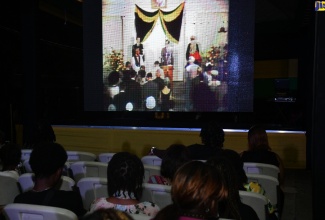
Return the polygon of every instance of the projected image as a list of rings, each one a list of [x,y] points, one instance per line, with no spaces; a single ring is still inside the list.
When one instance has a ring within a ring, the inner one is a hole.
[[[193,0],[189,1],[175,0],[156,1],[152,0],[102,0],[102,24],[103,78],[104,108],[108,111],[163,111],[186,112],[229,112],[229,85],[234,84],[232,74],[238,74],[230,66],[231,61],[229,58],[231,54],[228,47],[229,7],[229,0]]]

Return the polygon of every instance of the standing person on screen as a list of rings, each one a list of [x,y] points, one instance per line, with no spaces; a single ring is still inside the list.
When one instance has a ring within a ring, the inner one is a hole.
[[[35,146],[31,154],[29,161],[32,169],[35,174],[35,184],[32,190],[19,195],[15,198],[14,203],[20,203],[42,205],[57,207],[67,209],[73,212],[79,217],[83,216],[86,212],[83,207],[82,200],[79,192],[58,190],[57,187],[59,187],[62,174],[65,163],[68,157],[66,152],[64,148],[59,144],[51,142],[43,143]]]
[[[139,71],[141,66],[144,66],[144,62],[143,55],[141,55],[140,50],[140,48],[136,48],[135,50],[135,54],[132,58],[131,60],[131,64],[134,71],[135,70],[137,72]]]
[[[143,51],[144,48],[142,42],[141,44],[141,40],[140,37],[137,37],[136,42],[132,47],[132,55],[133,57],[136,53],[136,49],[139,49],[141,55],[143,55],[143,60],[145,60],[144,56]]]
[[[170,47],[170,42],[171,41],[167,40],[165,42],[165,47],[162,48],[161,53],[161,64],[164,66],[169,65],[173,65],[174,58],[173,55],[173,50],[171,46]]]
[[[190,42],[187,47],[186,54],[186,59],[189,60],[189,57],[192,56],[195,58],[195,64],[200,65],[201,65],[202,60],[200,55],[199,46],[196,40],[196,38],[195,36],[191,36],[190,38]]]

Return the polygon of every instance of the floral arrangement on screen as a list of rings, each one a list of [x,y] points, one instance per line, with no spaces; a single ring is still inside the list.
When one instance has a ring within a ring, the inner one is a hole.
[[[216,62],[217,60],[220,56],[221,51],[220,49],[220,45],[219,47],[217,46],[211,46],[209,50],[206,52],[206,56],[207,62]]]
[[[107,68],[111,70],[119,71],[123,70],[124,66],[124,62],[123,60],[124,56],[123,54],[123,50],[112,50],[110,53],[105,56],[104,68]]]

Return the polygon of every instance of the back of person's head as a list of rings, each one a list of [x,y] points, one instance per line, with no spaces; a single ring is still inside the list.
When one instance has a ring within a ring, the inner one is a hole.
[[[203,218],[212,217],[216,217],[218,213],[218,201],[226,197],[227,196],[227,192],[220,175],[215,168],[200,161],[192,161],[185,164],[178,169],[174,177],[174,181],[172,183],[172,190],[171,188],[172,199],[174,203],[179,210],[179,214],[187,216],[195,215],[199,215]]]
[[[2,163],[2,169],[3,171],[10,170],[14,170],[19,164],[21,160],[21,147],[19,146],[20,145],[7,143],[0,149],[0,159]]]
[[[223,149],[220,155],[223,157],[224,157],[229,160],[233,167],[236,173],[236,175],[238,179],[239,189],[243,189],[243,184],[247,183],[247,177],[245,172],[243,168],[244,163],[242,159],[239,154],[235,151],[230,149]]]
[[[146,76],[146,71],[144,70],[140,70],[139,69],[138,74],[141,78],[145,78]]]
[[[148,78],[152,78],[152,73],[150,72],[148,73],[147,73],[146,77]]]
[[[131,71],[130,69],[130,77],[132,78],[136,77],[136,71],[132,69]]]
[[[30,157],[29,162],[34,173],[36,178],[45,178],[49,177],[57,171],[58,169],[63,168],[68,157],[66,151],[63,147],[63,146],[57,143],[49,142],[45,142],[35,146],[35,147],[32,152]]]
[[[115,154],[111,159],[108,164],[107,171],[108,193],[109,196],[113,196],[122,192],[127,194],[131,197],[133,193],[135,197],[138,201],[142,194],[142,185],[144,177],[144,167],[142,162],[136,155],[126,152],[120,152]]]
[[[201,129],[200,135],[202,143],[207,146],[218,147],[216,148],[221,148],[223,147],[224,139],[224,135],[225,135],[223,130],[216,122],[212,121],[203,126]]]
[[[119,210],[112,208],[105,209],[103,208],[104,209],[99,209],[93,212],[88,214],[81,218],[81,220],[133,220],[133,218],[128,214]]]
[[[175,174],[178,168],[187,162],[191,160],[186,146],[179,144],[174,144],[170,146],[169,146],[166,151],[164,157],[162,158],[161,169],[161,175],[166,178],[172,181]]]
[[[229,160],[224,156],[220,156],[218,157],[214,157],[209,159],[206,163],[209,165],[213,166],[216,170],[216,172],[220,173],[222,175],[223,183],[226,187],[228,192],[228,196],[224,199],[219,202],[219,213],[220,217],[232,219],[240,219],[239,206],[240,201],[239,190],[238,178],[235,169],[230,160]]]
[[[111,86],[118,84],[119,80],[119,73],[116,71],[112,71],[108,76],[108,85]]]
[[[251,127],[248,132],[248,146],[249,150],[254,150],[265,149],[270,150],[271,148],[269,147],[268,138],[267,134],[264,128],[260,125],[255,125]]]

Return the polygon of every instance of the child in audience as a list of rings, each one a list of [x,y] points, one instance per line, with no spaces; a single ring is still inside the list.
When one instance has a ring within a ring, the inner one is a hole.
[[[127,152],[119,152],[114,155],[108,164],[107,170],[108,198],[99,198],[94,201],[91,205],[90,210],[91,212],[99,209],[106,208],[112,208],[130,213],[139,214],[143,214],[154,217],[159,210],[159,208],[156,204],[147,201],[141,202],[139,200],[142,194],[142,185],[144,177],[144,168],[141,160],[135,155],[131,154]]]
[[[173,180],[174,175],[179,167],[183,165],[185,163],[190,161],[189,153],[186,146],[179,144],[174,144],[167,148],[165,153],[163,157],[162,156],[161,171],[161,176],[159,176],[155,175],[150,177],[148,182],[157,184],[170,185]]]

